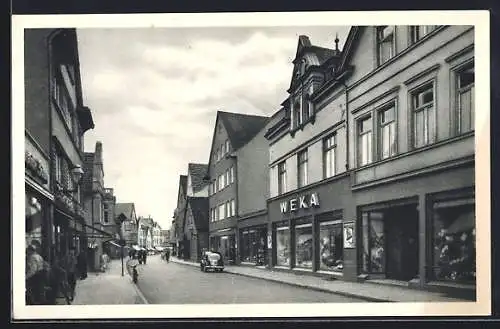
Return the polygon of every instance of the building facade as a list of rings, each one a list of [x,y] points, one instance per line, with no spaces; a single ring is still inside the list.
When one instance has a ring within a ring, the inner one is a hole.
[[[269,218],[272,229],[272,265],[318,273],[327,272],[347,280],[393,280],[417,287],[431,289],[446,289],[451,285],[472,291],[475,286],[474,141],[474,29],[468,26],[353,26],[342,50],[325,51],[327,59],[322,60],[317,48],[300,39],[294,70],[301,72],[294,88],[293,77],[289,98],[275,118],[275,125],[268,130],[270,178]],[[302,92],[309,85],[311,94]]]
[[[116,203],[115,208],[115,221],[121,224],[122,237],[125,242],[126,246],[131,247],[138,244],[138,222],[135,209],[135,203]]]
[[[265,136],[268,128],[267,124],[262,126],[261,130],[247,143],[235,151],[234,155],[236,159],[236,185],[237,195],[236,199],[238,238],[238,260],[241,264],[256,265],[263,266],[268,264],[268,254],[267,243],[268,229],[267,202],[269,195],[268,165],[269,157],[268,142]]]
[[[112,258],[117,259],[121,257],[121,244],[120,246],[118,236],[121,240],[121,223],[117,221],[117,217],[115,213],[116,203],[116,197],[114,194],[114,188],[104,188],[103,203],[103,216],[102,229],[110,235],[116,238],[111,240],[108,238],[103,241],[103,252]]]
[[[50,263],[56,257],[64,257],[70,247],[76,248],[78,252],[86,252],[86,233],[84,219],[85,213],[81,205],[80,180],[83,173],[82,167],[83,137],[85,132],[94,127],[90,110],[83,105],[76,31],[75,29],[26,29],[25,34],[25,170],[26,196],[26,244],[36,240],[41,244],[40,254]]]
[[[174,252],[179,258],[183,257],[184,226],[185,210],[186,205],[187,179],[187,175],[179,175],[179,181],[177,203],[176,209],[174,210],[174,214],[172,224],[173,224],[172,229],[173,229],[175,246],[174,248]]]
[[[208,197],[194,197],[188,196],[186,204],[187,204],[185,219],[184,236],[185,234],[184,258],[199,263],[202,250],[208,249]]]
[[[232,264],[239,263],[238,247],[239,243],[237,210],[238,200],[237,173],[238,160],[235,152],[249,142],[267,123],[268,117],[218,111],[213,135],[206,179],[209,183],[209,247],[221,252],[225,262]]]
[[[88,238],[89,236],[87,259],[90,270],[98,271],[101,267],[101,257],[105,250],[108,241],[115,240],[117,231],[114,222],[114,205],[116,201],[111,189],[106,189],[104,183],[103,150],[102,143],[98,141],[95,146],[95,152],[84,152],[84,174],[82,194],[84,207],[87,213],[86,222],[89,227]]]

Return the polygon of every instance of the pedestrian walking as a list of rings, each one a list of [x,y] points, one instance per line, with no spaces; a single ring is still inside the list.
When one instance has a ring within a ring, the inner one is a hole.
[[[146,264],[147,256],[147,252],[144,252],[143,255],[143,263]]]
[[[49,267],[39,252],[39,248],[37,248],[37,241],[35,240],[30,243],[27,249],[25,278],[26,282],[26,305],[40,305],[46,303],[45,289],[47,285],[47,276]]]
[[[165,255],[167,263],[169,262],[170,255],[170,251],[167,249],[165,253]]]
[[[73,301],[75,292],[76,284],[77,261],[74,248],[70,248],[70,249],[66,257],[66,268],[67,276],[69,291],[69,295],[70,301]]]

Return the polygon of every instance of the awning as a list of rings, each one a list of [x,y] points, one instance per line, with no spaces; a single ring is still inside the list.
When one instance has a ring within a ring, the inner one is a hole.
[[[106,241],[113,245],[117,247],[121,248],[122,246],[113,241]]]
[[[139,247],[140,246],[135,245],[133,245],[132,248],[137,251],[143,250]]]
[[[154,248],[159,251],[163,251],[164,249],[164,248],[157,246]]]

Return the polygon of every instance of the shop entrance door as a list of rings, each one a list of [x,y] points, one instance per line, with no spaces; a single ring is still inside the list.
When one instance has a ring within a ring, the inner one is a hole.
[[[386,244],[386,252],[387,256],[386,265],[386,277],[390,279],[408,281],[418,276],[418,266],[419,262],[418,253],[418,211],[415,204],[407,206],[402,206],[389,209],[385,212]]]

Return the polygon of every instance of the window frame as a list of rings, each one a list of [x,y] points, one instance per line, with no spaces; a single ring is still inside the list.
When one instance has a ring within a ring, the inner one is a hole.
[[[231,166],[229,170],[230,170],[230,183],[233,184],[234,182],[234,166]]]
[[[438,134],[437,111],[438,106],[437,99],[437,76],[431,78],[426,80],[408,91],[409,110],[410,112],[409,118],[411,130],[411,132],[408,136],[410,140],[409,147],[412,151],[418,149],[434,144],[438,141]],[[433,99],[432,104],[433,113],[432,114],[434,123],[433,132],[432,136],[429,131],[429,126],[427,127],[428,135],[428,142],[420,146],[416,146],[416,122],[415,117],[416,113],[423,111],[428,111],[429,106],[428,103],[421,105],[417,108],[415,108],[415,97],[424,90],[430,85],[432,86]]]
[[[326,178],[334,177],[337,173],[337,163],[336,165],[337,157],[337,131],[334,131],[334,132],[323,138],[323,179],[328,179]],[[332,152],[333,156],[333,169],[331,175],[327,175],[327,153],[330,153],[328,152]],[[333,142],[331,146],[327,146],[327,141],[333,138]]]
[[[410,25],[408,30],[409,36],[409,40],[410,46],[415,44],[421,41],[431,34],[439,28],[439,25]],[[432,30],[425,32],[422,36],[416,37],[415,32],[420,32],[420,28],[423,28],[421,27],[425,27],[427,28],[432,27]]]
[[[398,103],[396,98],[390,100],[384,104],[375,109],[377,120],[377,133],[376,137],[377,147],[377,160],[380,161],[392,158],[398,154]],[[383,128],[391,123],[395,126],[393,128],[394,142],[394,147],[393,154],[389,154],[389,156],[383,158]],[[394,112],[392,121],[388,123],[382,123],[382,113],[392,108]]]
[[[377,67],[381,66],[388,62],[397,55],[396,48],[396,26],[394,25],[381,25],[375,27],[375,33],[376,55],[376,61]],[[381,40],[380,37],[381,28],[388,28],[386,27],[390,27],[392,28],[391,45],[391,54],[389,58],[383,62],[381,62],[381,48],[383,44],[388,41],[384,41],[389,37],[386,37]]]
[[[305,148],[298,152],[297,153],[297,188],[301,188],[308,185],[309,184],[308,165],[308,148]],[[305,168],[304,182],[301,181],[301,173],[302,175],[301,169],[303,169]],[[301,159],[301,155],[305,155],[305,158]]]
[[[373,141],[374,135],[373,137],[374,131],[374,117],[372,111],[367,112],[356,119],[356,146],[357,150],[356,155],[356,161],[357,167],[361,167],[372,164],[374,161],[374,145]],[[369,161],[365,163],[361,162],[363,149],[361,145],[362,137],[368,133],[371,135],[368,139],[370,142],[370,150]],[[362,122],[367,120],[371,120],[370,130],[366,132],[361,133]]]
[[[287,193],[287,175],[286,160],[284,160],[277,164],[278,191],[278,195],[281,195]]]
[[[454,134],[458,136],[470,133],[475,131],[475,68],[475,64],[474,57],[473,57],[464,61],[452,68],[454,93],[453,98],[453,105],[454,127]],[[474,122],[469,130],[462,131],[461,126],[461,115],[460,98],[460,94],[464,91],[471,91],[471,104],[472,108],[470,110],[471,117],[473,117]],[[460,88],[459,84],[460,80],[460,74],[465,71],[472,68],[474,71],[474,82],[468,86]]]

